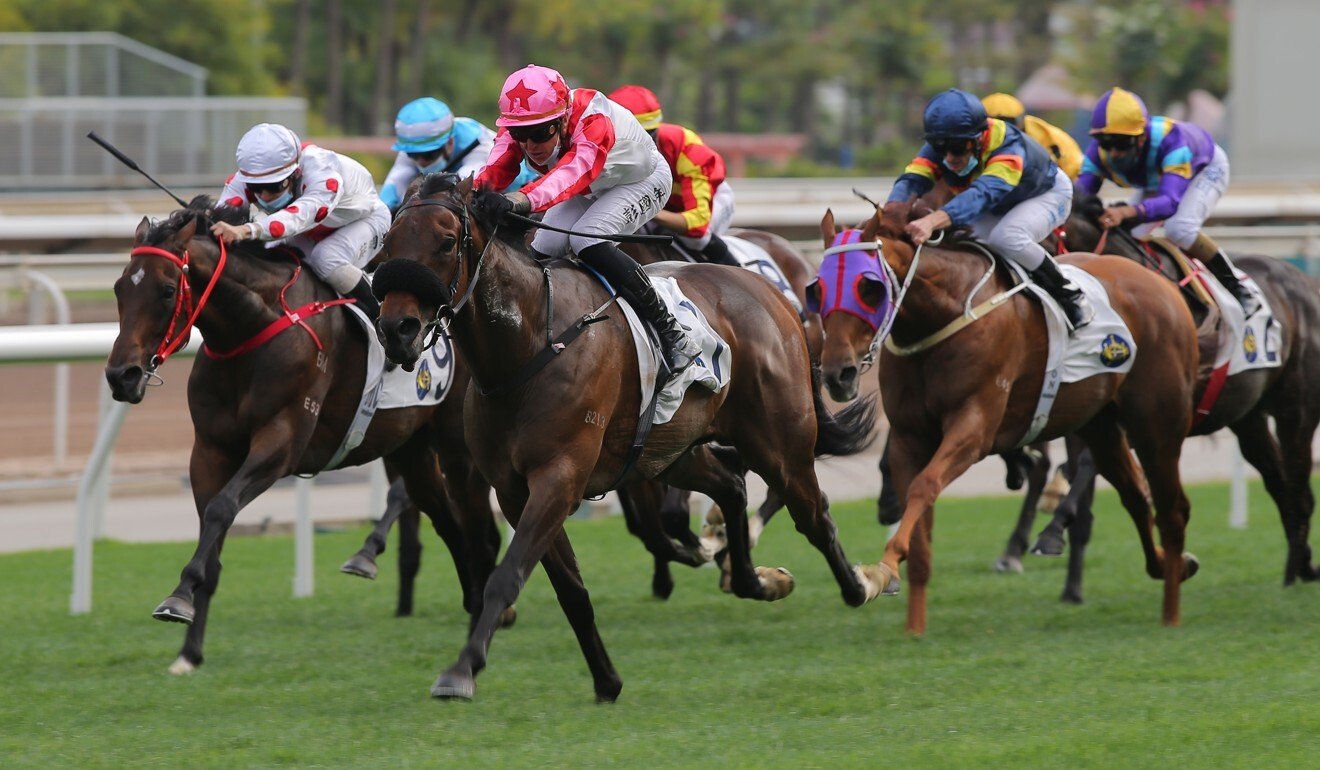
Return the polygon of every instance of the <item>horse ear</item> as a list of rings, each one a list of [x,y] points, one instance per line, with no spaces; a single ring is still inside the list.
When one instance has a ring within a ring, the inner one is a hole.
[[[836,233],[835,228],[835,220],[831,209],[827,209],[820,223],[820,230],[824,243],[827,248],[832,244]]]
[[[470,175],[461,180],[454,188],[456,194],[465,199],[469,198],[471,194],[473,186],[473,177],[470,173]]]
[[[880,211],[878,208],[875,213],[863,223],[860,240],[867,243],[872,242],[876,239],[877,232],[879,227]]]
[[[144,244],[150,228],[150,222],[148,218],[144,216],[137,226],[135,232],[135,245],[139,245]]]
[[[182,244],[188,242],[196,235],[199,217],[195,216],[189,218],[187,223],[178,230],[175,236],[177,242]]]

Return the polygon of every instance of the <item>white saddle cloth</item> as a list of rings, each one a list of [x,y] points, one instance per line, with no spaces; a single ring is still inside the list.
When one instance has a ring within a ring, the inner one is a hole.
[[[1261,309],[1248,320],[1239,302],[1208,270],[1202,274],[1219,305],[1225,322],[1221,328],[1221,340],[1215,363],[1215,369],[1228,362],[1228,376],[1252,369],[1273,368],[1281,365],[1279,353],[1282,325],[1274,315],[1267,298],[1248,274],[1235,268],[1235,274],[1244,285],[1254,292],[1261,303]]]
[[[653,424],[668,423],[680,406],[689,386],[698,384],[716,393],[728,384],[731,362],[731,354],[726,344],[715,332],[700,310],[681,291],[673,278],[649,276],[656,291],[691,338],[700,346],[702,353],[691,366],[666,384],[657,398],[657,406]],[[640,375],[641,415],[649,407],[659,370],[659,354],[646,328],[632,307],[620,297],[618,303],[628,321],[635,343]]]

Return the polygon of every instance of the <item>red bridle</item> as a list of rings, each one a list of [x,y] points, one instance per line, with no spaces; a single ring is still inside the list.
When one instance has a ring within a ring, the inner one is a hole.
[[[196,305],[192,307],[182,328],[176,332],[175,327],[186,307],[192,305],[192,291],[188,279],[190,267],[189,252],[185,249],[181,257],[167,250],[152,246],[137,246],[130,252],[131,256],[147,255],[162,257],[172,262],[181,269],[175,303],[165,335],[158,346],[148,367],[148,371],[154,372],[167,358],[186,344],[197,319],[215,287],[226,264],[227,254],[225,246],[222,239],[219,244],[219,257],[214,273]]]

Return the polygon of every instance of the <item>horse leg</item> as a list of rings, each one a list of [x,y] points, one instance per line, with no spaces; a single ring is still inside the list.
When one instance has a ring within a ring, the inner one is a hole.
[[[1230,427],[1237,437],[1244,459],[1260,472],[1267,491],[1277,506],[1287,542],[1284,585],[1293,585],[1300,571],[1300,563],[1310,561],[1306,552],[1306,536],[1299,537],[1299,501],[1293,493],[1302,486],[1292,484],[1285,469],[1281,448],[1269,430],[1266,414],[1261,408],[1256,408]],[[1292,440],[1290,450],[1306,452],[1306,471],[1309,476],[1310,458],[1310,436],[1305,442]],[[1287,420],[1277,420],[1278,430],[1283,436]],[[1301,464],[1293,462],[1290,471],[1302,468]],[[1306,486],[1309,492],[1309,478]]]
[[[890,448],[892,432],[887,437],[878,462],[878,468],[881,479],[881,486],[877,501],[877,520],[883,526],[889,526],[895,524],[901,519],[903,511],[902,501],[896,489],[891,470],[890,461]]]
[[[724,515],[727,542],[722,587],[725,580],[729,591],[741,598],[775,601],[789,595],[794,585],[791,574],[782,569],[774,570],[754,567],[750,555],[751,544],[746,512],[747,504],[744,475],[745,469],[735,449],[710,444],[694,445],[667,468],[662,477],[667,483],[711,496]]]
[[[1094,522],[1093,505],[1095,487],[1094,482],[1094,463],[1090,461],[1088,452],[1087,463],[1092,470],[1090,478],[1085,488],[1074,502],[1075,512],[1068,528],[1069,555],[1065,585],[1061,597],[1061,601],[1074,604],[1083,604],[1082,583],[1085,551],[1091,537]]]
[[[1050,461],[1048,453],[1048,442],[1039,442],[1031,446],[1035,453],[1026,474],[1027,489],[1015,528],[1011,533],[1004,552],[994,563],[994,569],[999,572],[1012,572],[1021,573],[1023,569],[1021,558],[1028,548],[1028,536],[1035,519],[1038,505],[1049,477]]]
[[[483,594],[481,611],[458,658],[436,681],[430,690],[433,697],[471,699],[475,692],[475,677],[486,665],[490,643],[506,609],[512,607],[533,568],[549,551],[564,522],[577,506],[586,487],[587,471],[560,462],[538,468],[529,476],[527,488],[514,491],[506,487],[497,492],[501,508],[515,528],[515,533],[503,558],[487,580]],[[565,448],[564,458],[573,457]],[[590,606],[584,590],[583,601]],[[589,666],[599,665],[589,660]]]
[[[616,491],[627,529],[635,537],[641,541],[653,558],[652,595],[665,601],[672,593],[674,584],[667,553],[657,553],[657,548],[664,549],[651,543],[649,538],[664,537],[662,532],[657,535],[657,522],[645,523],[642,511],[647,502],[656,505],[654,482],[647,481],[620,487]]]
[[[374,580],[378,574],[376,558],[386,550],[389,531],[406,507],[411,505],[411,501],[407,498],[406,489],[401,479],[396,478],[392,482],[388,491],[386,508],[380,520],[376,522],[361,548],[340,567],[341,572]]]
[[[884,589],[887,595],[897,594],[900,562],[909,560],[907,575],[911,585],[907,611],[906,630],[913,635],[923,634],[926,626],[926,591],[931,572],[930,540],[933,528],[935,502],[942,490],[985,455],[984,437],[994,434],[981,415],[1003,412],[999,410],[987,410],[980,404],[974,404],[946,417],[944,437],[924,467],[917,473],[918,442],[911,436],[891,433],[896,443],[891,460],[897,492],[906,502],[898,530],[887,544],[881,564],[887,580]]]
[[[1049,556],[1062,556],[1066,541],[1064,534],[1071,526],[1079,512],[1082,502],[1088,495],[1093,496],[1097,471],[1091,452],[1078,437],[1069,435],[1066,440],[1069,456],[1064,468],[1068,483],[1068,491],[1055,506],[1051,519],[1038,535],[1036,542],[1031,549],[1032,555]]]
[[[220,556],[226,534],[240,509],[267,489],[291,468],[293,448],[306,442],[293,440],[288,422],[274,422],[252,438],[247,455],[235,470],[231,457],[219,448],[196,441],[190,459],[190,477],[200,521],[198,546],[182,572],[176,590],[155,608],[152,616],[159,620],[190,624],[180,654],[170,668],[170,673],[181,674],[190,672],[203,662],[203,645],[210,601],[218,586],[221,569]]]
[[[622,689],[622,682],[605,649],[596,625],[593,607],[581,576],[574,552],[566,532],[560,529],[547,553],[541,561],[559,602],[577,638],[592,675],[597,703],[614,703]]]
[[[1285,585],[1289,584],[1288,575],[1293,574],[1304,582],[1320,580],[1320,570],[1312,560],[1312,552],[1309,542],[1309,528],[1315,505],[1315,500],[1310,483],[1312,467],[1312,444],[1320,419],[1320,414],[1305,403],[1296,415],[1276,415],[1275,427],[1282,450],[1284,472],[1290,489],[1289,497],[1293,502],[1294,529],[1290,546],[1289,569],[1285,573]],[[1296,403],[1302,403],[1302,397],[1298,397]]]
[[[399,524],[399,550],[398,554],[399,584],[395,616],[400,617],[412,616],[416,575],[420,570],[422,546],[420,539],[420,510],[408,500],[397,515]],[[406,490],[401,489],[401,494],[407,499]]]

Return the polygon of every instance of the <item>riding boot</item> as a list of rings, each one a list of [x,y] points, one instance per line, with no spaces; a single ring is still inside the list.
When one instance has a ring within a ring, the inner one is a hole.
[[[662,353],[671,377],[686,369],[701,352],[700,348],[685,332],[657,294],[649,279],[641,267],[613,243],[601,242],[590,246],[579,252],[579,258],[605,277],[632,306],[643,320],[655,328],[660,338]]]
[[[374,324],[379,318],[381,306],[373,294],[370,283],[365,275],[358,280],[358,283],[345,295],[355,300],[358,308],[363,311]]]
[[[1074,283],[1065,278],[1054,261],[1047,257],[1038,268],[1030,272],[1032,279],[1055,299],[1063,309],[1073,330],[1089,324],[1094,317],[1094,310],[1079,287]]]
[[[1221,284],[1231,292],[1241,305],[1247,318],[1249,318],[1261,309],[1261,303],[1254,293],[1241,282],[1236,275],[1229,258],[1211,237],[1199,232],[1192,246],[1185,250],[1187,255],[1201,261]]]
[[[712,234],[709,243],[699,251],[708,263],[721,264],[736,267],[741,267],[740,263],[733,257],[726,242],[717,235]]]

